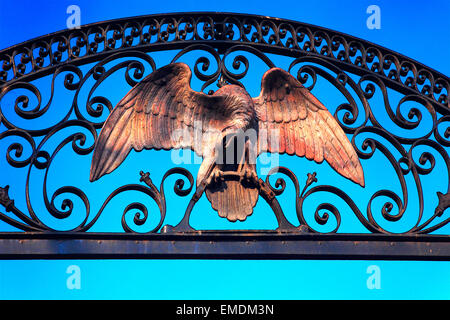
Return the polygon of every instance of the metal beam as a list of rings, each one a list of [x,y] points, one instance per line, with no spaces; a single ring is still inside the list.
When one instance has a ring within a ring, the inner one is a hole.
[[[157,259],[293,259],[362,260],[450,260],[450,236],[426,235],[404,235],[394,236],[367,234],[283,234],[272,232],[198,232],[190,234],[155,234],[147,235],[116,233],[28,233],[0,233],[0,259]]]

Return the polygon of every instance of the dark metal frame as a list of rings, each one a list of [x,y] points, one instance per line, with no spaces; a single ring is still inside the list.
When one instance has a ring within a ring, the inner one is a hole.
[[[0,212],[0,219],[25,233],[0,233],[0,258],[112,258],[116,257],[169,258],[224,258],[405,259],[450,260],[450,235],[431,235],[450,223],[450,218],[441,219],[450,204],[450,182],[446,190],[436,190],[439,201],[433,214],[423,220],[425,197],[420,177],[433,173],[437,155],[447,168],[446,177],[450,178],[450,160],[447,150],[450,145],[450,78],[400,54],[358,38],[327,29],[293,21],[252,15],[224,13],[175,13],[128,18],[86,25],[78,29],[56,32],[0,51],[0,121],[6,129],[0,133],[0,140],[14,136],[19,141],[9,144],[6,153],[7,163],[15,168],[28,168],[25,190],[27,212],[20,211],[8,194],[8,187],[0,186],[0,203],[7,213]],[[205,189],[202,185],[194,191],[184,217],[176,227],[164,226],[166,213],[165,180],[171,175],[181,175],[173,189],[178,196],[189,196],[195,185],[192,174],[183,168],[172,168],[164,176],[158,189],[146,173],[141,172],[141,184],[131,184],[120,187],[109,195],[93,218],[90,213],[90,202],[84,191],[73,186],[59,187],[50,198],[47,192],[47,173],[56,154],[65,146],[70,144],[77,155],[87,156],[93,151],[94,143],[86,147],[87,133],[95,140],[105,115],[114,106],[106,96],[95,96],[95,90],[106,79],[120,69],[125,69],[125,80],[131,86],[135,85],[146,72],[157,69],[151,52],[177,50],[171,62],[181,61],[187,53],[201,51],[193,67],[195,77],[202,82],[201,90],[211,93],[213,86],[228,83],[244,85],[251,65],[248,55],[260,59],[268,68],[276,67],[269,54],[292,58],[288,70],[312,91],[318,78],[323,78],[344,95],[348,102],[337,106],[334,116],[347,134],[361,159],[371,159],[377,150],[388,159],[401,186],[401,196],[386,188],[376,191],[368,201],[366,212],[362,212],[349,194],[334,185],[312,185],[318,181],[315,174],[308,174],[304,188],[293,171],[283,167],[274,168],[265,181],[259,179],[257,186],[261,196],[274,211],[279,227],[274,231],[194,231],[189,223],[189,214]],[[134,190],[150,196],[160,208],[160,220],[156,227],[144,235],[135,233],[125,218],[129,211],[137,211],[133,221],[135,225],[143,225],[148,217],[147,207],[135,201],[126,207],[122,216],[123,233],[95,233],[89,232],[110,200],[120,193]],[[66,115],[58,122],[36,129],[25,129],[10,121],[1,100],[15,90],[27,90],[31,96],[21,94],[15,99],[14,113],[24,121],[39,119],[49,110],[53,99],[55,80],[60,74],[64,75],[64,89],[74,93],[74,98]],[[29,183],[32,168],[44,171],[43,192],[45,207],[50,215],[59,219],[69,218],[74,210],[74,203],[67,197],[57,206],[56,199],[67,194],[78,197],[86,207],[85,219],[75,228],[68,231],[55,230],[42,221],[30,202]],[[335,217],[336,227],[327,235],[308,224],[302,204],[309,196],[319,192],[328,192],[342,199],[370,234],[340,234],[341,212],[331,203],[319,203],[314,213],[314,219],[320,226],[329,223],[330,214]],[[381,210],[381,218],[391,222],[400,221],[407,210],[411,187],[418,198],[417,223],[405,232],[396,235],[377,222],[372,209],[373,200],[383,197],[388,198]],[[382,93],[385,111],[389,119],[400,129],[413,130],[421,126],[425,111],[432,122],[428,130],[418,138],[393,133],[383,127],[374,114],[371,100],[378,89]],[[286,190],[286,180],[279,177],[273,186],[270,178],[276,174],[284,174],[295,186],[295,204],[299,227],[293,226],[286,218],[276,198]],[[68,127],[78,130],[68,136],[50,153],[43,148],[49,139]],[[43,105],[41,89],[32,82],[52,74],[49,102]],[[395,109],[390,105],[389,89],[403,95]],[[89,92],[85,109],[80,108],[78,98],[80,91],[87,88]],[[24,140],[33,152],[23,159],[24,144]],[[406,115],[403,104],[414,101],[419,107],[408,107]],[[358,138],[370,133],[381,138],[366,137],[360,144]],[[88,72],[83,72],[81,66],[96,63]],[[415,186],[408,186],[407,175],[413,177]],[[34,108],[29,107],[32,96],[38,102]],[[116,60],[120,61],[111,68],[107,65]],[[425,147],[433,151],[414,151]],[[96,82],[88,88],[88,79]]]
[[[244,231],[240,232],[208,231],[200,234],[152,234],[146,235],[122,233],[121,234],[101,233],[16,233],[0,234],[0,259],[169,259],[303,259],[326,260],[420,260],[446,261],[450,260],[450,249],[448,236],[429,236],[393,235],[333,234],[283,234],[265,231],[253,232]]]

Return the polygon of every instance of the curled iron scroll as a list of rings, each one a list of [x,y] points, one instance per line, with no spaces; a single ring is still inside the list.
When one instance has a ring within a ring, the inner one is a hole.
[[[11,168],[27,170],[24,185],[25,205],[16,204],[10,196],[11,191],[18,192],[19,186],[0,185],[0,203],[4,208],[0,213],[0,219],[10,226],[25,231],[62,231],[83,232],[91,230],[114,197],[129,191],[142,193],[157,204],[160,212],[159,219],[150,233],[159,232],[164,224],[166,213],[164,183],[169,175],[180,174],[185,178],[174,183],[175,196],[187,196],[192,193],[195,183],[191,173],[185,169],[175,168],[166,172],[158,189],[152,184],[137,183],[120,186],[107,196],[96,213],[92,212],[90,195],[82,188],[65,184],[51,191],[47,182],[55,158],[66,149],[80,157],[90,157],[100,128],[114,105],[109,96],[98,93],[103,84],[115,75],[123,72],[122,85],[131,87],[157,68],[158,61],[153,61],[152,52],[173,49],[171,61],[184,61],[188,54],[197,56],[191,66],[194,76],[201,84],[200,90],[211,93],[226,82],[246,86],[252,79],[257,60],[266,70],[275,66],[285,68],[310,90],[315,90],[322,80],[343,96],[343,102],[331,107],[337,121],[348,135],[360,159],[368,162],[380,155],[395,173],[393,178],[400,189],[394,190],[383,186],[371,193],[363,205],[354,202],[351,195],[337,185],[321,185],[321,173],[307,178],[303,189],[301,178],[307,173],[298,168],[274,167],[265,182],[276,197],[281,195],[287,187],[285,178],[279,178],[272,187],[269,177],[277,173],[287,176],[295,187],[295,206],[298,223],[311,232],[322,232],[308,222],[312,219],[316,225],[327,227],[333,233],[339,233],[350,211],[364,229],[373,233],[394,233],[385,223],[400,223],[408,217],[413,209],[412,200],[416,201],[415,221],[400,233],[411,234],[438,232],[450,223],[448,212],[450,188],[448,183],[430,195],[424,189],[422,179],[439,171],[441,179],[450,180],[450,163],[448,152],[450,137],[449,78],[403,56],[344,34],[300,23],[256,16],[205,14],[180,14],[140,17],[130,22],[126,19],[83,27],[79,30],[56,33],[0,52],[0,120],[4,129],[0,133],[0,141],[6,145],[1,151]],[[132,200],[123,210],[121,225],[124,232],[136,232],[133,227],[144,225],[149,218],[149,209],[143,204]],[[38,174],[42,175],[42,195],[44,212],[35,212],[30,193],[31,182]],[[74,97],[51,122],[42,121],[51,111],[59,89]],[[319,193],[327,193],[339,198],[346,204],[346,209],[329,202],[317,203],[312,211],[305,211],[307,201]],[[75,217],[75,210],[80,217],[77,225],[69,230],[60,230],[46,224],[43,214],[62,221]],[[33,81],[46,76],[51,77],[47,84],[40,85]],[[287,64],[280,65],[276,55],[291,59]],[[398,101],[393,102],[390,89],[402,95]],[[418,128],[425,128],[413,137],[409,134]],[[430,215],[429,200],[436,204]],[[381,108],[385,116],[382,120],[377,113]],[[128,219],[132,212],[134,226],[130,225]],[[385,128],[388,120],[395,130]],[[379,201],[382,207],[374,209]],[[59,141],[49,145],[54,138]],[[189,187],[183,187],[187,179]]]

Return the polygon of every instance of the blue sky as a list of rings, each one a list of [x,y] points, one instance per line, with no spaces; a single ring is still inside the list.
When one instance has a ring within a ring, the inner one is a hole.
[[[164,261],[109,260],[105,261],[0,261],[0,298],[61,298],[178,299],[340,299],[450,298],[450,262],[326,261]],[[450,2],[445,0],[427,2],[417,1],[284,1],[280,3],[255,1],[115,1],[24,1],[16,2],[0,0],[0,49],[41,35],[64,29],[67,17],[66,10],[69,5],[76,4],[81,8],[81,23],[85,24],[104,20],[155,13],[194,11],[217,11],[251,13],[290,19],[318,25],[353,35],[392,49],[440,71],[450,76],[450,21],[448,17]],[[377,4],[381,10],[381,30],[369,30],[366,26],[367,6]],[[67,275],[66,270],[69,265],[79,265],[81,272],[81,289],[69,290],[66,285]],[[371,265],[378,265],[381,271],[381,289],[371,289],[367,288],[367,268]],[[145,153],[140,153],[131,160],[137,163],[145,159]],[[161,171],[156,173],[155,182],[159,182],[158,176],[163,174],[165,165],[161,164]],[[197,216],[196,224],[206,224],[211,221],[203,221]],[[102,184],[108,185],[107,176]],[[220,222],[213,222],[223,227]]]
[[[450,46],[447,40],[450,27],[448,16],[450,4],[447,0],[436,0],[425,3],[417,0],[407,1],[368,0],[354,1],[350,0],[298,1],[287,0],[280,3],[250,0],[245,2],[233,0],[227,1],[182,1],[178,0],[161,2],[157,1],[115,0],[82,1],[77,0],[47,1],[38,2],[28,1],[13,2],[9,1],[0,1],[0,49],[32,38],[66,28],[66,10],[69,5],[75,4],[81,7],[81,23],[86,24],[111,19],[149,14],[169,12],[204,11],[235,12],[250,13],[296,20],[326,27],[362,38],[404,54],[446,74],[450,74],[450,63],[448,57]],[[369,30],[366,26],[367,17],[366,10],[372,3],[381,7],[382,25],[381,30]]]

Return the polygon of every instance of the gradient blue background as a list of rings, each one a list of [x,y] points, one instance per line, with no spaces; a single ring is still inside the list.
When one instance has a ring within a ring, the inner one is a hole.
[[[0,261],[0,298],[7,299],[24,298],[28,299],[51,298],[74,299],[84,298],[155,299],[356,299],[433,299],[450,298],[450,263],[446,262],[340,261],[167,261],[110,260],[106,261]],[[449,75],[450,29],[450,1],[434,1],[426,3],[418,1],[302,1],[267,2],[253,1],[97,1],[43,1],[39,3],[28,1],[14,3],[0,0],[0,49],[29,39],[66,28],[66,8],[73,3],[81,7],[81,24],[123,17],[166,12],[199,11],[219,11],[252,13],[296,20],[322,26],[363,38],[401,53]],[[68,290],[66,286],[66,268],[73,263],[81,267],[81,290]],[[369,30],[366,26],[366,7],[376,3],[381,9],[381,30]],[[381,290],[369,290],[366,285],[368,265],[379,265],[381,272]],[[129,161],[138,162],[146,157],[142,152]],[[162,168],[153,180],[159,184],[159,176],[166,170]],[[270,225],[273,221],[264,220]]]

